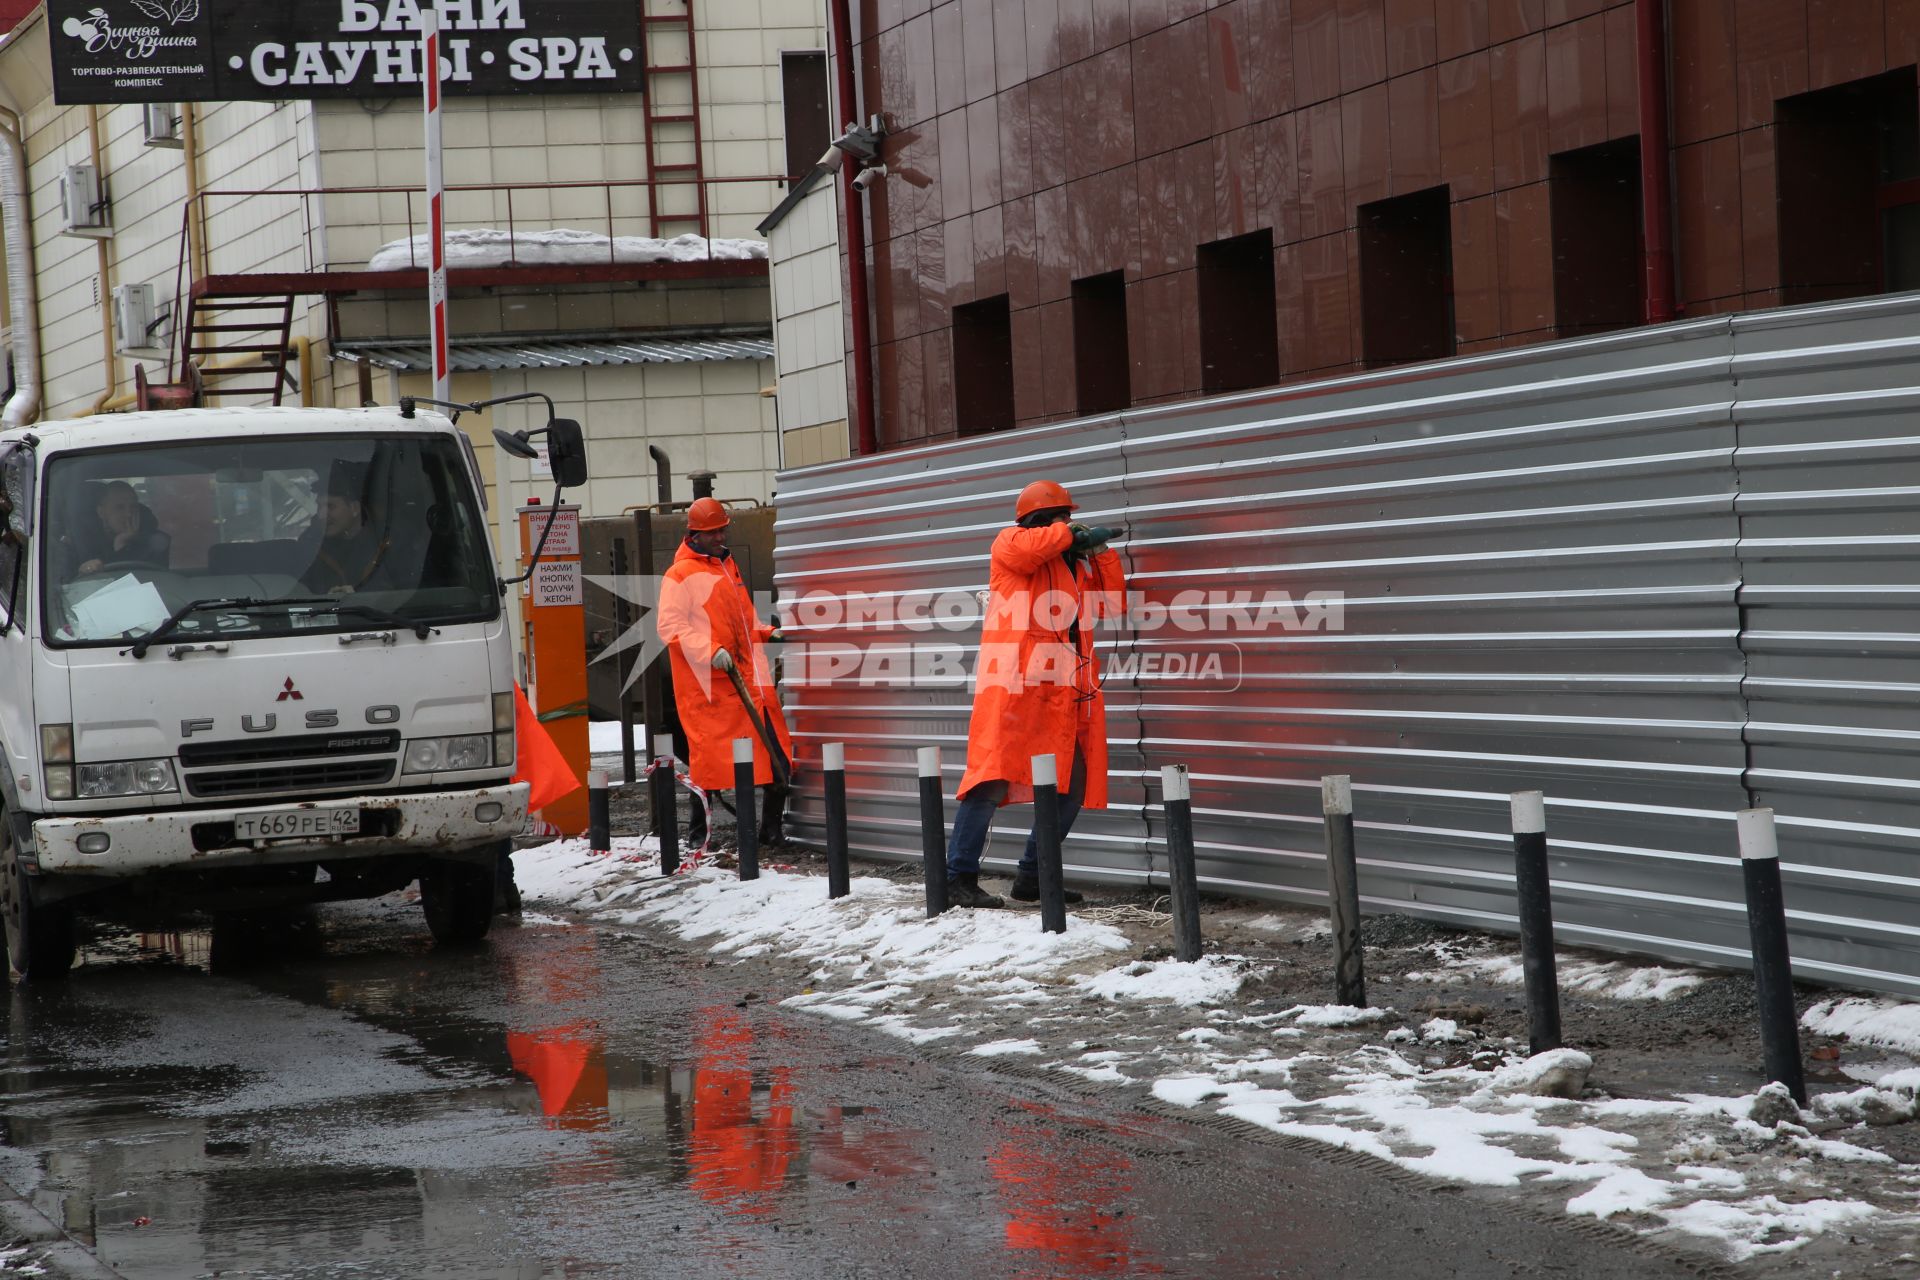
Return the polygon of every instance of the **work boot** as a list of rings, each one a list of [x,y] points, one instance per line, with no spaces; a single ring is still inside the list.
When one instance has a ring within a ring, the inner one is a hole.
[[[777,848],[787,843],[784,831],[784,820],[787,796],[787,787],[768,787],[763,794],[762,812],[759,833],[761,845],[767,848]]]
[[[1002,908],[1005,904],[1001,898],[979,888],[977,873],[949,874],[947,882],[949,905],[970,908]]]
[[[1016,875],[1009,895],[1015,900],[1022,902],[1038,902],[1040,894],[1037,876]],[[1063,889],[1063,898],[1066,905],[1078,904],[1084,902],[1084,895],[1070,889]]]

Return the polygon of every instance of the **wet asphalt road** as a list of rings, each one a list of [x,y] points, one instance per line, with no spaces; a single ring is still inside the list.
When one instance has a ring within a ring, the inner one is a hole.
[[[389,903],[279,921],[261,938],[174,934],[109,944],[64,989],[11,992],[0,1096],[0,1175],[127,1277],[575,1277],[1506,1276],[1655,1277],[1693,1273],[1579,1232],[1508,1216],[1493,1198],[1436,1190],[1315,1156],[1127,1110],[955,1060],[927,1061],[873,1035],[782,1011],[727,984],[729,976],[630,936],[546,923],[498,930],[485,950],[447,953],[428,945],[416,910]]]

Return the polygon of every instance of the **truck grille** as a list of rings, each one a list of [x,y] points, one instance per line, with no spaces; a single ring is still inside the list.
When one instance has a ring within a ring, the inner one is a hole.
[[[317,762],[282,768],[246,768],[215,772],[190,773],[185,776],[189,794],[198,798],[219,798],[294,790],[312,793],[332,792],[387,783],[395,775],[396,763],[393,759],[332,762]]]
[[[370,730],[359,732],[340,732],[280,737],[271,737],[184,744],[179,751],[180,763],[186,767],[250,764],[351,755],[360,756],[394,752],[399,748],[401,736],[398,730]]]

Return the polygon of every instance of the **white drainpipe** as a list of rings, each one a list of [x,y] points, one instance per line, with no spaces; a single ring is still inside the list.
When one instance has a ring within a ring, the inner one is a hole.
[[[0,427],[19,427],[36,420],[41,406],[41,368],[39,335],[37,329],[37,293],[33,260],[26,159],[18,129],[18,116],[0,122],[0,223],[5,239],[5,265],[9,302],[15,390],[0,412]]]

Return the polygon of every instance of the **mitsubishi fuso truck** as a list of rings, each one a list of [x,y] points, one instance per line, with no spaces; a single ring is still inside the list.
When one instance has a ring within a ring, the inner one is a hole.
[[[418,880],[426,922],[438,942],[475,942],[489,930],[497,864],[526,820],[527,785],[515,783],[513,650],[475,456],[454,422],[404,401],[400,409],[216,409],[129,413],[0,431],[0,860],[0,904],[11,970],[21,980],[59,979],[73,964],[78,913],[147,921],[385,894]],[[559,421],[538,432],[495,433],[518,456],[534,455],[527,436],[547,434],[555,472],[585,470],[577,423]]]

